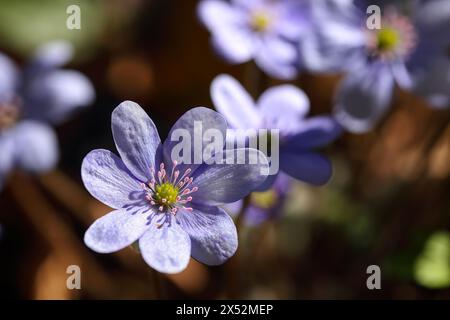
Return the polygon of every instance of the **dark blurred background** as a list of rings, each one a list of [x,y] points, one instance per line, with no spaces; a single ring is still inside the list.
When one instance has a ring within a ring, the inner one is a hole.
[[[194,106],[212,106],[209,94],[210,81],[219,73],[234,74],[256,97],[261,90],[278,82],[267,79],[258,87],[252,85],[252,64],[232,66],[226,64],[211,50],[208,31],[196,20],[196,0],[23,1],[0,0],[0,50],[23,64],[36,46],[49,40],[68,39],[76,45],[76,58],[68,67],[84,72],[94,84],[97,96],[95,103],[57,128],[62,155],[58,169],[38,177],[16,172],[10,178],[6,187],[0,194],[0,295],[4,298],[46,299],[221,298],[349,299],[358,298],[381,299],[450,299],[450,111],[434,111],[418,98],[404,92],[396,92],[392,110],[381,125],[369,134],[359,135],[346,134],[325,151],[334,163],[334,175],[330,183],[320,188],[297,183],[293,186],[280,218],[255,227],[240,226],[240,246],[235,257],[220,267],[208,267],[192,260],[187,270],[177,275],[156,274],[132,248],[110,255],[100,255],[89,250],[82,242],[84,232],[92,221],[111,210],[89,196],[82,185],[80,175],[81,160],[91,149],[102,148],[114,150],[110,126],[110,113],[122,100],[132,100],[142,105],[164,135],[179,116]],[[340,77],[317,76],[303,73],[295,83],[311,98],[312,114],[330,113],[334,89]],[[67,30],[66,25],[66,7],[72,4],[80,5],[82,30]],[[80,265],[82,289],[69,291],[66,287],[68,265]],[[368,265],[380,265],[382,290],[368,290],[366,285]]]

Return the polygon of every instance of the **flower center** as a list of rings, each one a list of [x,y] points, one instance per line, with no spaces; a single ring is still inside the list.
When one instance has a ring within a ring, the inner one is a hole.
[[[197,191],[198,187],[190,187],[193,182],[193,178],[189,176],[191,170],[189,167],[181,176],[179,170],[176,169],[177,165],[177,161],[174,161],[170,176],[166,171],[164,163],[160,164],[158,172],[156,173],[154,168],[151,169],[151,180],[146,184],[142,182],[142,186],[146,194],[146,199],[160,212],[171,213],[175,215],[180,208],[188,211],[192,211],[191,207],[184,206],[193,199],[191,194]]]
[[[251,26],[254,31],[258,32],[262,32],[266,31],[269,27],[271,23],[271,19],[270,15],[266,12],[261,10],[257,10],[259,11],[254,12],[251,18]]]
[[[276,203],[278,198],[277,193],[273,190],[267,190],[269,191],[259,192],[253,192],[251,195],[251,202],[255,205],[263,209],[269,209],[275,206]]]
[[[165,204],[169,206],[175,204],[178,196],[178,188],[176,187],[172,184],[168,182],[162,184],[155,187],[154,199],[156,203],[161,204]]]
[[[415,29],[409,18],[399,15],[392,10],[387,16],[383,18],[382,25],[382,29],[376,30],[371,30],[369,33],[368,42],[367,46],[370,54],[377,57],[387,60],[391,60],[397,58],[404,58],[411,54],[417,43],[417,37]]]
[[[378,50],[383,51],[389,51],[395,49],[399,42],[400,38],[398,31],[392,28],[388,27],[379,31],[377,34],[377,46]]]
[[[10,103],[5,103],[7,104],[0,104],[0,131],[7,129],[13,126],[18,120],[20,116],[20,111],[18,105]]]

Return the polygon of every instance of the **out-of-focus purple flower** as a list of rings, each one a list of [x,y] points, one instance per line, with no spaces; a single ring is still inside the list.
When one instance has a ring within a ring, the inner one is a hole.
[[[219,130],[225,140],[226,122],[220,114],[207,108],[194,108],[184,114],[175,124],[165,142],[161,143],[156,127],[141,107],[135,103],[127,101],[119,105],[112,113],[112,127],[113,135],[120,157],[106,150],[94,150],[85,157],[82,166],[82,178],[85,186],[92,195],[115,210],[94,222],[87,231],[84,239],[87,246],[98,253],[108,253],[118,251],[138,241],[141,254],[148,265],[160,272],[175,273],[182,271],[188,264],[190,256],[207,265],[215,265],[222,264],[235,253],[238,243],[236,229],[230,217],[216,205],[234,202],[244,197],[263,182],[267,176],[261,174],[261,170],[268,168],[267,158],[259,151],[254,149],[242,150],[249,156],[255,156],[259,159],[258,164],[238,164],[239,162],[228,161],[231,154],[226,155],[224,164],[196,164],[178,163],[172,160],[172,150],[176,145],[171,138],[173,133],[184,129],[193,139],[195,134],[195,123],[201,123],[204,131],[211,129]],[[202,140],[202,150],[208,145],[208,141]]]
[[[213,80],[211,87],[211,96],[217,110],[225,116],[230,127],[236,129],[278,129],[280,136],[279,164],[280,170],[294,178],[316,185],[322,185],[330,179],[332,172],[332,167],[328,158],[319,154],[314,150],[328,144],[333,141],[340,135],[342,130],[340,126],[331,116],[317,116],[306,119],[305,117],[309,111],[309,100],[303,91],[292,85],[282,85],[271,88],[264,92],[256,102],[236,79],[228,75],[220,75]],[[275,181],[277,174],[268,176],[266,181],[259,189],[263,190],[269,188]]]
[[[271,76],[282,79],[291,79],[296,76],[299,65],[297,45],[303,34],[307,33],[310,25],[309,12],[309,0],[233,0],[229,1],[221,0],[202,0],[199,5],[198,10],[200,19],[212,33],[212,43],[218,53],[231,63],[242,63],[253,59],[259,67]]]
[[[243,221],[248,226],[256,226],[264,222],[274,219],[276,219],[281,215],[285,199],[288,195],[292,182],[292,178],[281,172],[277,177],[270,189],[260,192],[253,192],[250,197],[248,208],[243,213]],[[238,201],[224,206],[225,209],[230,215],[235,216],[242,210],[243,204],[243,200]]]
[[[450,58],[444,55],[442,55],[433,62],[428,69],[419,75],[415,84],[415,92],[421,96],[427,101],[429,105],[436,109],[445,109],[450,107]]]
[[[346,71],[347,75],[341,84],[336,97],[335,114],[339,122],[349,131],[359,133],[371,130],[386,113],[390,106],[395,84],[404,89],[414,91],[425,96],[432,106],[441,107],[447,101],[449,90],[443,87],[443,83],[448,81],[448,72],[444,75],[437,61],[441,59],[448,62],[448,47],[450,43],[450,36],[447,31],[450,26],[450,2],[445,0],[413,1],[349,1],[326,0],[316,2],[313,10],[316,23],[315,31],[307,35],[300,45],[301,58],[310,70],[320,72],[329,72]],[[382,7],[381,29],[368,29],[366,8],[374,3]]]
[[[0,187],[1,187],[9,171],[15,167],[32,172],[40,172],[52,169],[58,160],[58,149],[56,136],[50,124],[57,124],[65,120],[77,108],[85,106],[92,102],[95,95],[91,82],[81,73],[70,70],[64,70],[59,68],[72,57],[72,46],[65,42],[51,42],[39,48],[29,63],[20,71],[9,57],[0,53]]]

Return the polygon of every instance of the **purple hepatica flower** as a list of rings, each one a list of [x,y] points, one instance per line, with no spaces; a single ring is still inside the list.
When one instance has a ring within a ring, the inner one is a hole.
[[[345,1],[330,0],[317,2],[314,11],[316,23],[315,32],[309,34],[300,47],[302,59],[310,70],[320,72],[346,71],[348,74],[341,84],[336,97],[335,114],[338,120],[348,131],[362,133],[371,130],[386,113],[390,107],[395,83],[403,89],[415,91],[426,96],[431,103],[442,104],[442,96],[429,88],[422,88],[431,82],[440,83],[446,79],[438,79],[443,75],[438,72],[431,73],[430,69],[437,59],[444,55],[450,43],[448,29],[450,18],[450,2],[445,0],[413,1],[391,2],[390,5],[382,6],[381,29],[369,29],[367,24],[366,8],[377,1]],[[448,96],[448,88],[442,93]]]
[[[415,91],[427,101],[429,105],[436,109],[445,109],[450,107],[450,58],[443,55],[435,60],[427,71],[422,73],[417,79],[415,86]]]
[[[289,192],[293,180],[287,174],[280,173],[277,177],[271,188],[262,192],[253,192],[250,197],[250,202],[248,208],[242,213],[243,215],[244,223],[249,226],[257,226],[267,221],[279,218],[283,208],[284,202]],[[242,209],[244,201],[240,200],[225,206],[225,208],[232,216],[236,216]]]
[[[72,48],[67,42],[51,42],[39,48],[32,59],[21,73],[11,59],[0,53],[0,188],[8,173],[15,167],[32,172],[43,172],[54,167],[58,159],[58,149],[56,135],[49,124],[57,124],[65,120],[76,108],[88,105],[94,98],[94,90],[89,80],[81,73],[70,70],[63,70],[59,67],[67,62],[72,56]]]
[[[216,205],[234,202],[244,197],[263,182],[267,177],[260,172],[268,167],[267,160],[262,153],[254,149],[244,149],[245,153],[258,157],[260,164],[228,164],[228,158],[224,159],[226,164],[190,164],[173,162],[171,155],[176,144],[168,138],[162,145],[155,125],[140,106],[135,103],[127,101],[119,105],[112,113],[112,129],[115,142],[121,158],[106,150],[94,150],[85,157],[82,166],[82,176],[85,186],[92,195],[115,210],[94,222],[87,231],[84,238],[87,246],[98,253],[108,253],[120,250],[139,240],[139,249],[146,263],[159,272],[176,273],[185,269],[191,256],[195,259],[208,265],[222,264],[235,253],[238,244],[236,229],[230,217]],[[183,130],[194,136],[194,122],[201,122],[203,130],[216,129],[225,137],[226,131],[226,122],[220,114],[209,109],[200,107],[192,109],[183,115],[176,123],[168,135]],[[208,143],[203,140],[203,150]]]
[[[213,80],[211,87],[211,95],[216,109],[226,117],[231,129],[278,129],[280,134],[279,159],[280,170],[297,179],[316,185],[323,185],[331,178],[332,170],[330,161],[325,157],[317,153],[315,149],[326,145],[335,140],[341,133],[341,126],[330,116],[318,116],[307,119],[305,117],[309,110],[309,99],[301,90],[291,85],[282,85],[271,88],[264,92],[256,103],[236,79],[228,75],[220,75]],[[260,186],[259,190],[264,190],[270,187],[276,178],[276,174],[269,176],[264,184]]]
[[[309,0],[281,0],[277,1],[269,0],[234,0],[230,2],[222,0],[202,0],[199,5],[199,15],[201,20],[211,32],[213,44],[217,52],[231,63],[242,63],[254,59],[257,65],[268,74],[274,77],[282,79],[292,79],[297,75],[298,51],[296,43],[301,39],[301,35],[309,29]]]

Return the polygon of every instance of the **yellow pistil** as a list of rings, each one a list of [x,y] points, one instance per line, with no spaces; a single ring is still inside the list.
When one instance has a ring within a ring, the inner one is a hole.
[[[269,209],[275,206],[278,197],[277,193],[273,190],[267,190],[269,191],[259,192],[253,192],[251,195],[251,200],[252,204],[264,209]]]
[[[270,24],[271,20],[269,16],[266,12],[259,11],[255,13],[254,13],[251,20],[251,25],[254,30],[258,32],[263,32],[267,30]]]
[[[383,52],[390,51],[394,50],[398,45],[400,40],[400,36],[397,30],[388,27],[381,30],[377,33],[377,48],[378,50]]]
[[[180,190],[171,183],[167,182],[162,184],[155,186],[155,192],[153,198],[154,200],[157,204],[169,207],[175,204],[176,204],[178,195]]]

